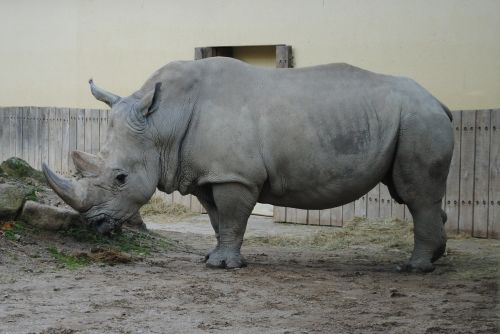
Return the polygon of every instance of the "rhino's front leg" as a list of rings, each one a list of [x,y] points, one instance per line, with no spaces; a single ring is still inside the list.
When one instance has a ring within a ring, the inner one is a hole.
[[[214,201],[218,219],[218,228],[219,234],[218,245],[208,256],[206,263],[208,267],[219,268],[236,268],[243,267],[245,263],[240,253],[240,251],[248,219],[255,205],[257,197],[257,192],[252,190],[245,186],[235,183],[217,184],[212,187]]]

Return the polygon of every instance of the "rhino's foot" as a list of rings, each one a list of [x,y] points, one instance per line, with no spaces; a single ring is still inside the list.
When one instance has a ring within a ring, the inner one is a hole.
[[[397,271],[401,273],[428,273],[434,271],[435,267],[429,262],[423,262],[417,263],[413,262],[409,262],[404,264],[397,266]]]
[[[205,257],[206,261],[206,266],[210,268],[227,268],[225,269],[241,268],[246,266],[246,262],[238,251],[216,247],[213,251],[212,251]]]

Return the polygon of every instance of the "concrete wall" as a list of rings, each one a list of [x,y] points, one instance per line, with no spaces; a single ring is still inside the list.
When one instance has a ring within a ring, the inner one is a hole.
[[[213,0],[153,1],[125,0],[41,0],[0,1],[0,106],[23,105],[79,107],[103,107],[88,94],[87,79],[92,76],[99,85],[120,95],[128,95],[138,88],[155,69],[172,60],[192,58],[196,46],[216,46],[288,44],[293,46],[296,67],[333,62],[347,62],[373,71],[413,77],[451,108],[491,108],[500,107],[500,0],[424,0],[418,1],[382,0],[373,1],[353,0]]]

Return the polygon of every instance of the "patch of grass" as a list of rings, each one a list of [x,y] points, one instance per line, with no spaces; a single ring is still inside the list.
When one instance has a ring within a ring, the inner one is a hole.
[[[155,251],[168,250],[174,248],[174,242],[166,237],[151,232],[128,229],[123,229],[122,233],[117,233],[110,237],[99,234],[90,228],[83,226],[78,226],[59,232],[61,234],[65,236],[70,237],[76,241],[84,243],[90,243],[94,247],[104,248],[139,255],[148,255]]]
[[[58,262],[62,264],[66,267],[70,269],[76,269],[87,265],[91,263],[91,260],[86,256],[76,256],[68,254],[63,251],[56,248],[52,246],[47,249],[47,250]]]
[[[171,203],[166,201],[164,197],[160,194],[155,194],[146,205],[143,206],[140,210],[141,216],[150,216],[159,214],[163,214],[171,216],[174,216],[178,218],[184,218],[195,214],[182,205],[175,203]]]
[[[321,231],[305,237],[277,236],[251,237],[246,239],[246,244],[262,244],[276,246],[298,248],[305,248],[325,250],[335,250],[352,246],[377,245],[386,250],[396,248],[400,250],[411,250],[413,242],[412,224],[408,222],[393,220],[373,220],[369,221],[359,218],[348,223],[342,228],[333,228],[327,231]]]
[[[12,222],[7,222],[3,223],[2,227],[3,235],[8,239],[12,241],[16,241],[16,235],[22,236],[25,232],[24,226],[17,222]]]

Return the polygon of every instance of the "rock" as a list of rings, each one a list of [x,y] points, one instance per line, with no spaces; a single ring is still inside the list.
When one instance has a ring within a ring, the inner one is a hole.
[[[6,220],[15,219],[21,208],[27,196],[31,194],[33,190],[25,187],[21,184],[13,182],[9,182],[0,184],[0,220]]]
[[[46,205],[31,201],[27,201],[24,206],[20,218],[28,224],[47,230],[56,230],[67,229],[73,226],[85,224],[83,217],[75,211]]]
[[[37,170],[32,167],[25,161],[21,159],[16,157],[12,157],[4,161],[0,166],[0,176],[17,179],[24,178],[30,178],[35,180],[42,184],[46,184],[45,178],[42,172]]]

